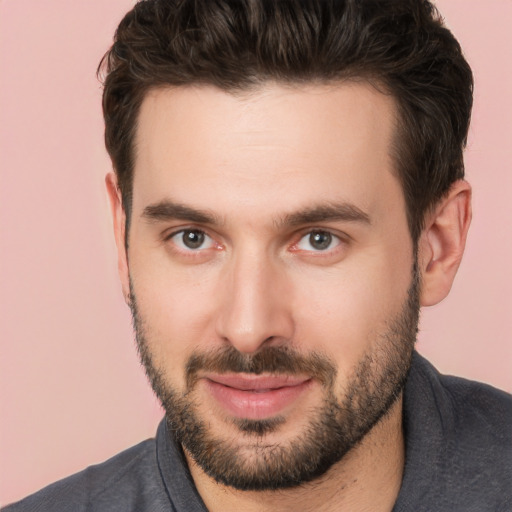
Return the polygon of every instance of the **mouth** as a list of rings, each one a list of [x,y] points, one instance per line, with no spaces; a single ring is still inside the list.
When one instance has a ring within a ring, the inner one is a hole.
[[[225,412],[237,418],[255,420],[267,419],[283,413],[312,385],[312,378],[305,376],[274,375],[234,374],[222,374],[220,375],[205,375],[203,379],[208,392]]]

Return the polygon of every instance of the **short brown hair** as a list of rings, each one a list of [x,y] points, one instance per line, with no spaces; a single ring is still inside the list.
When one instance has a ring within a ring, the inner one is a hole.
[[[105,121],[105,142],[117,175],[125,210],[130,214],[134,163],[133,142],[140,106],[149,89],[169,85],[210,84],[230,92],[254,87],[268,80],[289,83],[333,82],[346,79],[360,78],[380,86],[397,100],[399,119],[393,155],[406,200],[408,220],[412,238],[416,241],[422,229],[425,212],[444,196],[453,182],[464,176],[463,151],[466,144],[472,104],[473,82],[471,70],[464,58],[459,44],[443,23],[435,7],[428,0],[141,0],[121,21],[115,35],[114,44],[101,61],[99,70],[104,76],[103,109]]]

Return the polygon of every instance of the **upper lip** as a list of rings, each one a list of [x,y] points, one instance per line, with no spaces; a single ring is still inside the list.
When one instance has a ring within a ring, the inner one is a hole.
[[[243,374],[210,374],[203,377],[206,379],[225,386],[244,391],[255,390],[271,390],[280,388],[297,386],[311,379],[307,376],[281,375],[265,375]]]

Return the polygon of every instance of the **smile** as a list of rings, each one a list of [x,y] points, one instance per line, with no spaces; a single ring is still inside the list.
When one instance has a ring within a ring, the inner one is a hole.
[[[286,408],[293,404],[312,384],[312,379],[308,377],[284,376],[266,376],[231,374],[233,375],[209,375],[203,378],[208,392],[226,413],[241,419],[249,419],[256,420],[267,419],[284,412]]]

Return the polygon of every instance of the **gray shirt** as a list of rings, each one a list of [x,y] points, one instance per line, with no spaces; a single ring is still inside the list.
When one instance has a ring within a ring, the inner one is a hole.
[[[415,352],[404,395],[404,428],[406,443],[406,460],[402,486],[393,512],[507,512],[512,511],[512,396],[486,385],[454,377],[442,376],[423,358]],[[156,438],[142,442],[108,460],[49,486],[17,503],[4,508],[1,512],[42,511],[71,512],[129,512],[203,512],[207,511],[194,485],[180,446],[176,444],[163,420],[158,429]]]

